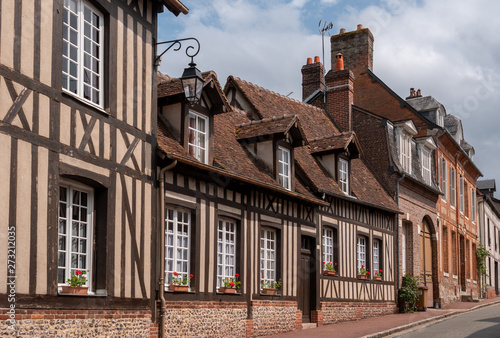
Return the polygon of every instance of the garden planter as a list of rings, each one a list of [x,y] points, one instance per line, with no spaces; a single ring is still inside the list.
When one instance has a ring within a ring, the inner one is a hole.
[[[362,274],[358,274],[357,277],[358,279],[365,280],[367,279],[367,275]]]
[[[324,271],[324,275],[335,276],[336,274],[336,272],[335,271],[325,270]]]
[[[169,289],[170,291],[177,292],[188,292],[189,290],[189,285],[184,285],[170,284]]]
[[[261,293],[265,295],[276,295],[277,293],[277,289],[275,288],[263,288]]]
[[[374,276],[373,279],[377,281],[381,281],[382,280],[382,276]]]
[[[226,287],[220,287],[219,290],[219,292],[229,294],[236,294],[237,289],[236,288]]]
[[[61,294],[66,294],[83,295],[87,295],[88,293],[88,288],[87,286],[77,287],[66,286],[62,286]]]

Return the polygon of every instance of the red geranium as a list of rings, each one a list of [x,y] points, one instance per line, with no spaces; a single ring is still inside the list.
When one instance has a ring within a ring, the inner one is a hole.
[[[235,283],[234,282],[230,282],[229,284],[232,289],[235,285]]]
[[[190,278],[193,278],[193,274],[190,274]]]
[[[83,273],[79,270],[76,270],[75,274],[78,275],[82,274]]]
[[[178,276],[178,273],[177,272],[173,272],[173,275]]]
[[[366,274],[369,275],[370,275],[370,272],[367,271]]]
[[[236,272],[235,277],[239,277],[241,276],[237,273]]]

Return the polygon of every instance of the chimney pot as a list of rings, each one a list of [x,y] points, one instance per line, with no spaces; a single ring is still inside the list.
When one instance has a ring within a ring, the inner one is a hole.
[[[313,64],[312,63],[312,58],[307,58],[307,65]]]
[[[362,30],[363,29],[363,25],[362,24],[358,24],[357,26],[357,30]]]
[[[421,96],[421,91],[419,88],[417,91],[417,97],[421,97],[422,95]]]
[[[339,53],[336,56],[336,71],[344,70],[343,54]]]
[[[319,56],[315,56],[314,59],[314,63],[320,63],[320,57]]]
[[[340,34],[344,34],[346,31],[346,29],[345,28],[341,28],[340,30]]]
[[[410,97],[414,97],[415,95],[415,89],[414,88],[410,88]]]

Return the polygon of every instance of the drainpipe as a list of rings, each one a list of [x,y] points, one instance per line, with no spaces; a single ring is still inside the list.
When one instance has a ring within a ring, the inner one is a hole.
[[[159,174],[160,192],[160,214],[159,225],[160,232],[159,236],[160,244],[160,271],[159,286],[160,308],[160,337],[164,338],[165,323],[165,319],[166,305],[164,295],[164,279],[165,275],[164,271],[165,259],[164,261],[165,251],[164,243],[165,239],[164,235],[165,229],[164,231],[165,221],[164,223],[165,215],[164,201],[165,199],[164,187],[165,173],[169,170],[173,169],[177,164],[177,160],[174,160],[172,163],[161,169]]]
[[[400,272],[399,263],[400,265],[399,250],[399,245],[396,246],[397,250],[397,256],[396,254],[397,260],[397,290],[401,289],[400,288],[400,280],[399,276]],[[404,173],[401,177],[397,179],[396,186],[396,201],[399,208],[399,187],[400,181],[404,179],[406,177],[406,173]],[[399,242],[399,224],[396,225],[396,231],[397,239]],[[399,215],[398,217],[398,222],[399,220]]]

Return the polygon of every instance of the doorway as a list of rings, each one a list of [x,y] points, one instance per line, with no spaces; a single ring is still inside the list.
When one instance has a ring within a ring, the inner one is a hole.
[[[459,255],[460,261],[460,281],[461,289],[462,291],[466,291],[466,275],[465,266],[466,262],[465,249],[465,239],[463,235],[460,235],[460,244],[459,242],[460,247],[460,251]]]
[[[498,272],[498,263],[496,260],[494,263],[494,270],[495,274],[494,275],[495,280],[494,282],[495,290],[497,297],[499,294],[499,286],[498,277],[499,279]]]
[[[427,306],[432,308],[434,297],[433,287],[432,264],[433,260],[432,249],[432,236],[429,223],[425,217],[422,223],[422,228],[420,234],[420,272],[421,280],[422,284],[428,288],[427,295]]]
[[[315,309],[316,289],[316,282],[315,251],[315,238],[307,236],[301,236],[301,263],[299,277],[300,275],[300,280],[298,296],[298,306],[302,313],[303,317],[302,319],[303,323],[309,323],[311,320],[311,312]]]

